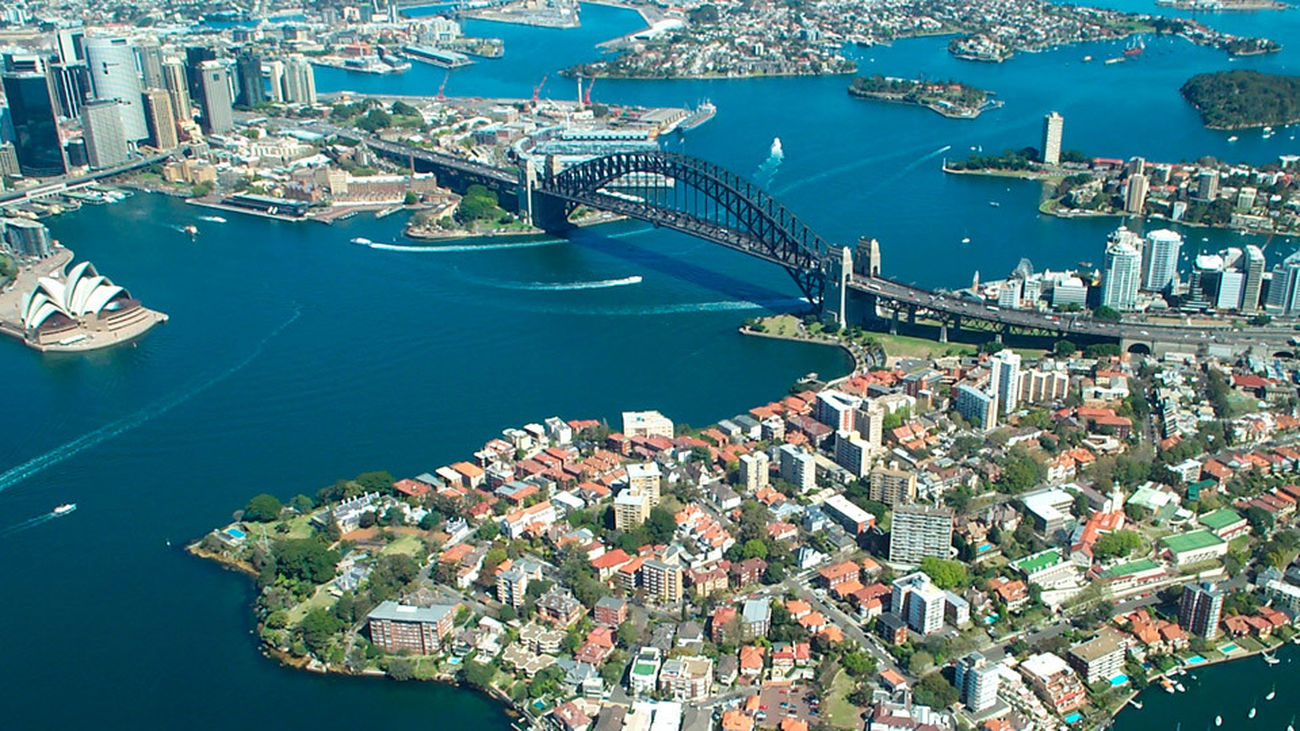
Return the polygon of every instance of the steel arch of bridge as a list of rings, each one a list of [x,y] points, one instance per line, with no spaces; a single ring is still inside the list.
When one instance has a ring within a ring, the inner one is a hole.
[[[663,151],[618,152],[579,163],[540,183],[541,191],[565,200],[567,213],[579,204],[627,216],[709,240],[780,265],[789,273],[804,296],[818,309],[822,307],[825,284],[824,260],[830,246],[779,202],[750,181],[722,167],[685,154]],[[667,178],[672,188],[655,185]]]

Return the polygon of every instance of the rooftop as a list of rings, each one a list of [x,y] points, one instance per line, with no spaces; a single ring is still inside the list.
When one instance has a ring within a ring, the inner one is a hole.
[[[1224,543],[1222,539],[1208,530],[1196,530],[1184,534],[1168,536],[1160,539],[1161,544],[1174,553],[1183,553],[1202,549]]]
[[[1200,516],[1198,520],[1201,524],[1214,531],[1217,531],[1242,521],[1242,516],[1230,508],[1225,507]]]

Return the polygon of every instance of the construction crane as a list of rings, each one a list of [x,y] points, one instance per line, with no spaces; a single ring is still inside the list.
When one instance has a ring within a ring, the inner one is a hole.
[[[593,76],[582,97],[582,102],[584,106],[591,106],[591,92],[597,79]]]
[[[532,102],[536,105],[539,101],[539,95],[548,78],[549,74],[544,74],[544,75],[539,83],[533,87]]]
[[[449,69],[445,74],[444,78],[439,86],[436,98],[441,101],[445,99],[444,92],[451,74]]]

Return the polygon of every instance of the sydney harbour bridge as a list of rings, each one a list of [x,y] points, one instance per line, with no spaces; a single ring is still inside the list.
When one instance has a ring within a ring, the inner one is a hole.
[[[572,227],[569,216],[579,207],[610,212],[725,246],[784,268],[801,293],[825,321],[896,331],[900,324],[921,320],[938,325],[940,340],[946,340],[950,330],[977,329],[999,336],[1009,334],[1072,339],[1078,342],[1117,342],[1132,352],[1178,351],[1195,352],[1211,341],[1237,349],[1256,347],[1291,356],[1287,331],[1222,332],[1207,341],[1205,329],[1155,322],[1100,322],[1084,315],[995,307],[964,293],[927,290],[882,276],[880,248],[874,240],[865,237],[851,246],[836,246],[824,240],[781,203],[750,180],[710,162],[686,154],[664,151],[619,152],[554,170],[539,169],[529,160],[517,170],[503,169],[420,148],[370,138],[363,141],[377,153],[420,172],[435,172],[443,185],[460,192],[477,183],[496,191],[502,202],[541,229],[560,234]]]

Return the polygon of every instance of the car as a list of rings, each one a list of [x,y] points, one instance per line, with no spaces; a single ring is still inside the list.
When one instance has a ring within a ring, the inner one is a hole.
[[[755,714],[755,719],[760,722],[766,719],[767,715],[764,711],[760,711]]]
[[[768,710],[768,706],[764,704],[763,704],[759,706],[759,709],[764,711]]]

